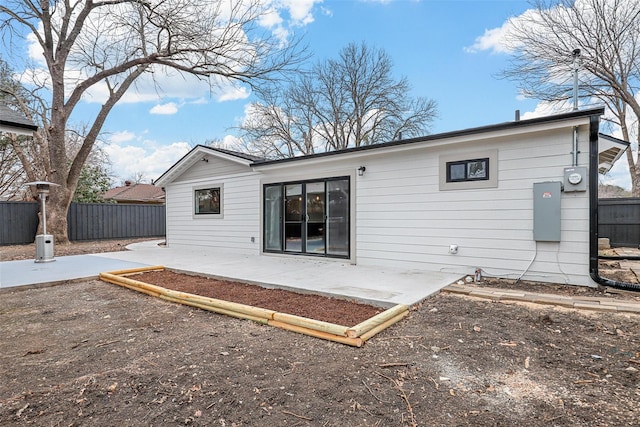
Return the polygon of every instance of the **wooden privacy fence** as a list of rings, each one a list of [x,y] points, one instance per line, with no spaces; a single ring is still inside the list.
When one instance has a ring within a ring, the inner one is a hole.
[[[39,203],[35,202],[16,202],[4,201],[0,203],[0,245],[17,244],[30,243],[34,241],[39,220],[38,216],[39,208]]]
[[[68,213],[68,238],[73,241],[149,237],[160,237],[165,235],[166,216],[164,205],[138,205],[116,204],[82,203],[72,203]],[[33,243],[37,231],[39,204],[35,202],[0,202],[0,245]]]
[[[598,235],[602,238],[608,238],[612,247],[639,247],[640,243],[640,198],[608,198],[599,200],[598,223]]]

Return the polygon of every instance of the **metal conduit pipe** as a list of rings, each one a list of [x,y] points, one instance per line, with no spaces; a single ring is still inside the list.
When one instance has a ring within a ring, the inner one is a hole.
[[[599,120],[599,116],[593,114],[590,118],[589,133],[589,144],[590,148],[589,163],[589,231],[590,238],[589,243],[589,249],[590,265],[589,267],[591,279],[600,285],[618,289],[636,291],[640,292],[640,285],[625,282],[621,282],[601,277],[599,274],[598,263],[599,259],[598,250],[598,156]]]

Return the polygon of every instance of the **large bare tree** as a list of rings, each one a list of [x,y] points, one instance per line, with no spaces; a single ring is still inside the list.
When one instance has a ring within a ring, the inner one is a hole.
[[[640,0],[537,0],[532,2],[534,9],[512,19],[506,38],[507,47],[514,53],[512,66],[504,73],[509,78],[518,81],[524,94],[529,97],[554,102],[567,102],[572,95],[573,80],[571,75],[574,64],[574,50],[581,49],[578,57],[580,97],[586,103],[595,101],[606,104],[613,115],[612,122],[621,128],[623,139],[637,143],[640,139],[640,99]],[[632,151],[627,150],[627,160],[631,176],[633,196],[640,197],[640,162],[634,158]]]
[[[176,72],[206,80],[213,86],[228,80],[250,84],[259,79],[265,79],[295,63],[300,51],[294,41],[283,47],[283,41],[260,27],[259,20],[269,11],[261,0],[69,0],[51,1],[11,0],[0,3],[0,27],[9,42],[28,33],[36,40],[42,52],[49,79],[47,89],[50,94],[49,124],[45,129],[47,145],[47,179],[60,185],[50,195],[48,225],[59,242],[68,242],[66,215],[81,173],[82,167],[88,157],[106,119],[113,107],[142,76],[157,73]],[[99,86],[106,94],[97,115],[89,125],[81,146],[68,163],[65,137],[70,119],[85,95]]]
[[[364,43],[359,44],[351,43],[340,51],[339,58],[318,62],[309,71],[302,73],[285,88],[273,85],[259,88],[260,101],[253,104],[241,129],[243,133],[243,148],[269,158],[282,158],[374,144],[427,133],[437,111],[435,101],[425,98],[413,98],[409,96],[410,85],[406,78],[394,80],[392,70],[393,62],[385,50],[370,48]]]

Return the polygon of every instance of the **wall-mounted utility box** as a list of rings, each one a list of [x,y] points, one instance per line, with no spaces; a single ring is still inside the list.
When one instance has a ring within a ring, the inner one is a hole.
[[[557,242],[561,241],[561,200],[562,182],[543,182],[541,183],[534,183],[533,188],[534,193],[533,232],[534,240],[538,241]]]
[[[587,167],[571,167],[564,169],[564,192],[574,192],[587,191],[587,183],[588,179],[587,174]]]

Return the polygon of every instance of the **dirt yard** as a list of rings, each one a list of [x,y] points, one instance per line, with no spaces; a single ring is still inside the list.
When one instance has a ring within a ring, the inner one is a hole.
[[[0,299],[0,425],[82,425],[333,426],[520,425],[535,426],[640,426],[640,316],[571,310],[548,306],[511,304],[440,294],[412,308],[410,316],[370,340],[363,348],[355,348],[167,302],[101,281],[81,281],[52,287],[2,291]],[[637,302],[636,295],[617,295]]]

